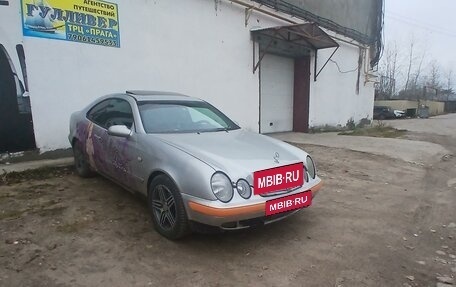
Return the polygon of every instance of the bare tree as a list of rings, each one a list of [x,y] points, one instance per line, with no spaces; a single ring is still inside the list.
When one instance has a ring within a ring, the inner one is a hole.
[[[417,89],[417,88],[420,78],[422,70],[422,66],[426,55],[426,50],[425,48],[420,58],[420,61],[418,66],[414,74],[413,85],[413,89]]]
[[[378,90],[378,94],[383,98],[389,99],[393,97],[395,93],[396,87],[396,82],[398,71],[398,53],[397,44],[394,42],[392,45],[391,43],[387,49],[386,49],[384,58],[380,73],[380,77],[381,79]]]
[[[454,76],[453,69],[451,68],[449,68],[445,74],[445,81],[446,81],[445,85],[445,89],[442,91],[444,96],[446,96],[444,100],[446,99],[448,102],[450,95],[454,93],[453,88],[453,82]]]
[[[405,86],[404,90],[408,90],[409,86],[410,77],[412,68],[412,64],[414,59],[414,49],[415,41],[413,35],[410,42],[410,48],[409,52],[407,73]]]
[[[431,88],[432,88],[437,90],[441,88],[440,83],[440,68],[438,63],[436,60],[432,60],[430,64],[429,77],[427,85]]]
[[[380,80],[376,87],[376,99],[390,99],[396,97],[414,100],[422,98],[428,98],[441,99],[449,94],[454,92],[449,90],[453,84],[453,71],[445,71],[440,64],[435,60],[429,62],[428,57],[427,42],[422,42],[418,39],[412,36],[407,46],[407,49],[398,49],[396,42],[388,43],[383,56],[379,71]],[[397,88],[400,84],[401,88]]]
[[[449,68],[446,74],[446,84],[447,84],[446,88],[448,91],[452,90],[453,86],[453,76],[454,78],[453,69],[451,68]]]

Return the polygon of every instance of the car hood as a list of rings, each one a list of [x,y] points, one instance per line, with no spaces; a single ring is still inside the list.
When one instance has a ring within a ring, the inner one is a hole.
[[[265,136],[240,129],[241,130],[202,133],[168,134],[155,134],[154,136],[159,138],[163,141],[205,162],[216,170],[222,171],[228,174],[233,181],[239,178],[246,178],[253,183],[253,172],[256,171],[299,162],[304,162],[306,158],[307,154],[302,150],[278,140]],[[278,155],[278,164],[274,159],[276,152]]]

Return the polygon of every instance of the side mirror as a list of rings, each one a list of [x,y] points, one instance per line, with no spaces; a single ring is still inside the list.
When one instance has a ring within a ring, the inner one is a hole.
[[[132,131],[124,125],[114,125],[110,127],[109,126],[108,133],[109,135],[114,136],[126,138],[128,138],[132,135]]]

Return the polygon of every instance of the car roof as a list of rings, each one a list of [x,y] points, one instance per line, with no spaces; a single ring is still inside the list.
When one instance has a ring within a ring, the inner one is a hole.
[[[165,100],[184,101],[203,101],[200,99],[181,94],[172,92],[158,91],[136,90],[128,90],[127,89],[126,94],[132,97],[137,101],[161,101]]]

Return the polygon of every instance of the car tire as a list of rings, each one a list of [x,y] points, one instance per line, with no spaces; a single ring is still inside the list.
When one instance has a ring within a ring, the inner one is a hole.
[[[177,187],[169,177],[165,175],[159,175],[153,179],[148,188],[148,205],[154,227],[156,231],[165,237],[171,240],[176,240],[186,236],[190,233],[189,223],[183,201],[180,193]]]
[[[94,176],[94,173],[90,167],[89,162],[88,164],[87,158],[84,152],[83,153],[82,144],[78,141],[76,140],[73,145],[74,166],[77,173],[80,177],[86,178]]]

